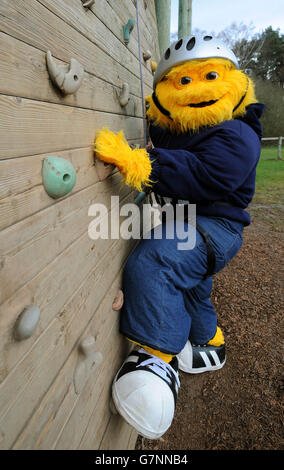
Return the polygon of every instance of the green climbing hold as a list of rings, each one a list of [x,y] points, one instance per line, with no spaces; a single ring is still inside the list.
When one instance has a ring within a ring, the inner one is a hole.
[[[123,25],[123,35],[125,44],[128,45],[128,44],[130,40],[130,35],[133,29],[135,24],[135,20],[132,18],[130,18],[127,24]]]
[[[73,188],[76,182],[76,172],[74,166],[67,160],[63,158],[55,156],[49,156],[44,159],[42,174],[44,187],[49,196],[56,199],[64,196],[70,192]]]

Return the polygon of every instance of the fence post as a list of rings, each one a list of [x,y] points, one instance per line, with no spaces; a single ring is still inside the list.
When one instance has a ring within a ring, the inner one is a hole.
[[[282,144],[282,136],[280,136],[278,140],[278,147],[277,160],[281,160],[281,156]]]

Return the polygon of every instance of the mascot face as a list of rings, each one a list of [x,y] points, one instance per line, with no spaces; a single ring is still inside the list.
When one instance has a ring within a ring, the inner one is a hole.
[[[226,120],[232,120],[235,116],[245,114],[245,107],[256,101],[252,81],[242,72],[238,70],[229,60],[217,58],[192,60],[172,68],[158,83],[156,89],[156,95],[161,105],[170,113],[171,119],[163,114],[154,103],[151,96],[146,97],[147,119],[162,127],[167,127],[176,132],[197,131],[200,126],[213,126]]]

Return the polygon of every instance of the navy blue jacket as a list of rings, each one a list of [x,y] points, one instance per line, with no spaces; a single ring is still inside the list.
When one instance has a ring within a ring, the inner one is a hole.
[[[252,200],[255,189],[256,166],[260,156],[262,131],[262,127],[259,119],[265,109],[263,104],[258,103],[249,105],[245,116],[221,123],[213,127],[204,127],[195,133],[189,132],[181,134],[176,134],[151,124],[149,130],[151,140],[155,148],[150,151],[150,157],[152,161],[152,172],[150,179],[155,182],[152,188],[154,192],[161,196],[179,199],[187,200],[196,205],[197,214],[208,216],[224,217],[241,222],[245,225],[250,225],[250,215],[244,210]]]

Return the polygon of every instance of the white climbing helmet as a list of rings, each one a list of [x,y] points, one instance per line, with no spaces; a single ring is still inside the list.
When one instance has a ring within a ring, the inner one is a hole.
[[[166,74],[168,70],[174,66],[190,60],[214,58],[223,58],[231,61],[237,69],[239,69],[239,65],[235,55],[223,42],[210,35],[197,35],[193,36],[187,36],[171,44],[169,48],[164,52],[155,72],[153,87],[155,88],[159,80]]]

